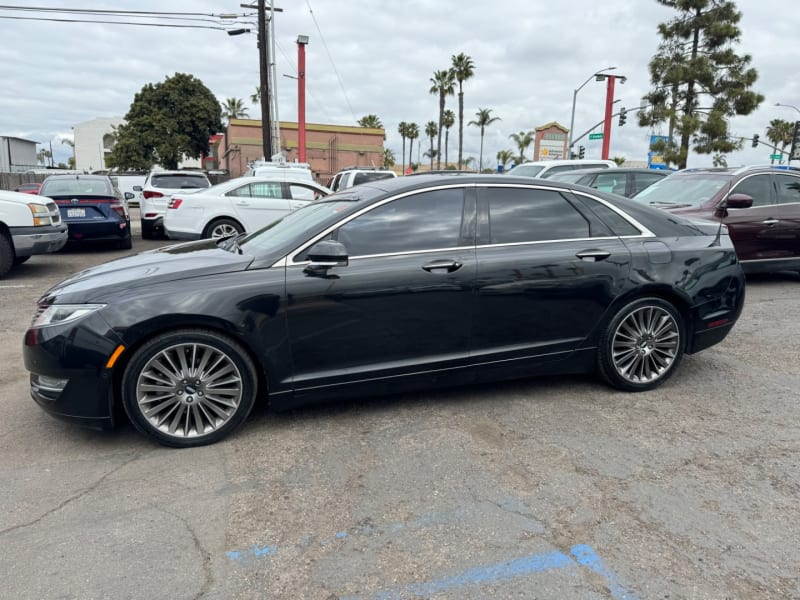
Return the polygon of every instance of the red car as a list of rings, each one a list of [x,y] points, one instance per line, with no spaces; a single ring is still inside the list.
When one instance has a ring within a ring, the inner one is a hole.
[[[642,190],[632,199],[684,216],[719,221],[726,225],[740,261],[745,272],[800,271],[800,168],[788,166],[761,166],[734,168],[691,168],[676,172]]]
[[[40,183],[25,183],[15,187],[13,191],[18,192],[30,194],[38,195],[42,184]]]

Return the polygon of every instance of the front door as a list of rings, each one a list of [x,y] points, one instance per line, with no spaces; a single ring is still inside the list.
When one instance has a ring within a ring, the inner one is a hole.
[[[236,217],[243,223],[248,232],[255,231],[275,221],[280,219],[293,210],[292,201],[288,198],[281,182],[276,180],[255,182],[245,185],[230,191],[227,195],[231,198]]]
[[[474,227],[474,201],[465,203],[463,187],[451,187],[406,196],[372,207],[329,234],[348,249],[349,265],[330,269],[325,276],[306,274],[303,262],[287,266],[288,325],[296,396],[328,393],[345,384],[385,381],[390,392],[392,380],[411,374],[434,377],[442,371],[464,367],[468,358],[472,317],[472,290],[475,271]]]
[[[752,207],[744,209],[727,208],[727,214],[722,220],[727,225],[739,259],[743,261],[771,260],[781,256],[780,223],[778,209],[773,188],[772,174],[764,173],[744,178],[733,186],[729,194],[744,194],[753,198]]]

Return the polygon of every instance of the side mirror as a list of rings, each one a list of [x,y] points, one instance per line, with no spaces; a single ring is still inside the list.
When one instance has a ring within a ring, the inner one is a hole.
[[[752,207],[753,203],[753,199],[751,196],[744,194],[739,193],[735,194],[731,194],[727,199],[725,205],[727,208],[740,209],[744,209]]]
[[[309,274],[318,274],[323,273],[333,267],[343,267],[349,264],[348,252],[344,245],[337,241],[327,240],[316,243],[308,252],[308,258],[311,262],[303,271]]]
[[[140,192],[142,191],[142,186],[136,185],[131,188],[135,191]]]
[[[126,200],[130,200],[135,198],[135,194],[134,194],[130,192],[126,192],[125,191],[124,196]]]

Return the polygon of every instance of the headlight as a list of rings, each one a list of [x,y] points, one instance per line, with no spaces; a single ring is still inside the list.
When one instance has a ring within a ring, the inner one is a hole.
[[[103,308],[106,304],[80,304],[76,305],[52,305],[41,308],[34,317],[32,322],[31,327],[35,328],[62,324],[80,319],[95,311]]]
[[[53,224],[50,211],[45,205],[34,203],[29,203],[28,206],[32,213],[34,226],[47,226]]]

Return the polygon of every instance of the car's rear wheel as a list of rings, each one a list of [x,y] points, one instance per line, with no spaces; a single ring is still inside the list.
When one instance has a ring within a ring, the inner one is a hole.
[[[185,329],[162,334],[149,341],[136,351],[124,372],[122,384],[122,397],[125,410],[137,430],[165,445],[176,447],[193,447],[213,443],[223,438],[242,424],[254,406],[257,389],[257,378],[254,364],[242,346],[233,340],[216,332],[199,329]]]
[[[18,256],[14,258],[14,265],[18,265],[22,264],[28,260],[29,258],[30,260],[30,255],[26,256]]]
[[[206,227],[203,237],[206,238],[217,239],[242,233],[244,230],[240,224],[232,219],[222,218],[214,221]]]
[[[151,220],[147,220],[141,219],[141,235],[143,239],[153,239],[155,234],[154,233],[153,223]]]
[[[615,387],[628,391],[642,391],[652,389],[662,384],[676,369],[682,358],[685,346],[683,317],[671,303],[659,298],[640,298],[628,304],[618,311],[609,323],[600,340],[598,359],[599,371],[606,381]]]
[[[4,233],[0,232],[0,278],[7,274],[14,264],[14,251],[10,241]]]
[[[118,242],[118,248],[121,249],[132,249],[133,245],[132,238],[132,236],[128,235],[128,236],[122,239]]]

